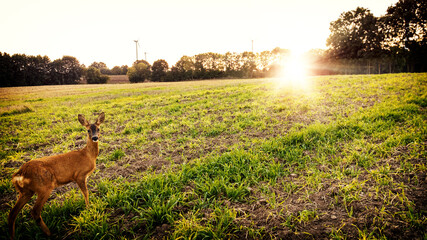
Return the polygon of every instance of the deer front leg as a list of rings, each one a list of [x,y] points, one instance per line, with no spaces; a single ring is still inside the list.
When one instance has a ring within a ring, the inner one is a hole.
[[[83,177],[79,177],[76,182],[77,182],[78,185],[84,196],[85,200],[86,207],[90,206],[89,205],[88,193],[87,184],[87,176],[81,176]]]

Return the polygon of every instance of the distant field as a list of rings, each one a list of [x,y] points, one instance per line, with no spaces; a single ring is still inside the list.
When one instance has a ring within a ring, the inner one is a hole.
[[[391,74],[385,75],[324,76],[310,78],[304,87],[281,83],[274,79],[225,80],[168,83],[117,84],[0,88],[0,239],[7,239],[7,216],[16,199],[16,193],[10,181],[11,175],[25,162],[32,159],[85,147],[86,132],[76,119],[79,112],[92,120],[102,111],[106,113],[105,123],[101,126],[100,151],[95,172],[89,178],[90,208],[85,208],[84,198],[74,183],[56,189],[45,206],[42,216],[53,234],[53,239],[321,239],[427,239],[427,169],[426,165],[427,127],[427,74]],[[34,198],[22,211],[16,222],[17,239],[47,239],[29,214]]]
[[[108,82],[110,84],[117,84],[130,83],[129,80],[128,76],[126,75],[109,75],[110,79]]]

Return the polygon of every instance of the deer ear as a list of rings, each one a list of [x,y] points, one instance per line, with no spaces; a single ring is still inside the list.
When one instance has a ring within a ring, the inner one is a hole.
[[[79,113],[78,118],[79,122],[85,127],[88,128],[90,124],[89,123],[85,118],[84,115],[80,114]]]
[[[94,124],[98,126],[103,123],[105,119],[105,115],[103,111],[98,117],[96,123]]]

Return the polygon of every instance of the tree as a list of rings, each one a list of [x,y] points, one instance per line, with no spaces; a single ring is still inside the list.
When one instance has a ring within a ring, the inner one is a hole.
[[[118,66],[114,66],[111,70],[111,72],[110,70],[111,75],[120,75],[121,73],[121,68]]]
[[[26,69],[27,63],[27,56],[24,54],[14,54],[11,59],[12,61],[12,70],[13,77],[12,82],[13,80],[13,86],[23,86],[27,85],[26,79],[27,73]]]
[[[117,66],[113,67],[110,71],[110,74],[113,75],[126,75],[126,74],[128,70],[128,66],[126,65],[122,65],[121,67]]]
[[[381,50],[381,45],[383,38],[383,36],[379,30],[379,24],[377,24],[377,19],[368,9],[359,7],[355,10],[342,13],[336,21],[331,22],[330,27],[331,33],[327,40],[327,44],[330,48],[330,57],[337,59],[344,59],[363,58],[377,56]]]
[[[50,59],[46,56],[43,57],[39,55],[37,56],[27,56],[26,67],[25,66],[26,77],[25,82],[26,80],[26,85],[32,85],[30,86],[49,84],[50,80],[49,75],[48,63],[49,65]]]
[[[194,58],[193,57],[183,56],[175,65],[175,69],[172,69],[176,75],[176,80],[189,80],[194,78],[195,64]]]
[[[200,79],[206,79],[207,77],[206,71],[207,73],[206,62],[208,61],[209,55],[206,53],[203,54],[199,54],[194,56],[194,64],[195,70],[194,72],[195,78]]]
[[[14,86],[13,79],[13,73],[12,68],[13,70],[12,58],[9,54],[0,52],[0,87],[9,87]]]
[[[101,62],[94,62],[88,67],[94,67],[98,69],[99,69],[102,74],[111,74],[110,68],[109,70],[107,66],[105,63]]]
[[[427,1],[405,0],[400,0],[395,5],[388,8],[387,10],[387,14],[382,17],[381,21],[383,24],[383,32],[385,36],[384,46],[393,56],[401,56],[401,59],[406,60],[407,67],[407,71],[427,71]]]
[[[104,68],[107,68],[107,65],[105,63],[101,62],[94,62],[88,67],[93,67],[98,69],[100,70]]]
[[[53,84],[76,84],[79,82],[83,72],[83,69],[79,62],[75,57],[69,56],[65,56],[61,59],[58,59],[49,64],[50,66],[50,74],[51,80]]]
[[[141,60],[137,62],[135,62],[133,66],[129,68],[127,74],[129,78],[129,81],[133,83],[140,82],[144,82],[144,81],[149,79],[151,75],[150,65],[146,62],[147,61]]]
[[[122,65],[121,68],[122,72],[121,73],[122,75],[126,75],[128,70],[128,66],[126,65]]]
[[[195,78],[202,79],[209,79],[222,77],[225,67],[224,57],[220,54],[215,53],[211,52],[207,52],[209,53],[204,53],[196,55],[193,57],[194,61],[194,67],[195,69],[194,74]]]
[[[257,55],[257,60],[256,65],[257,63],[257,69],[261,70],[259,71],[267,72],[270,65],[273,64],[273,55],[271,51],[264,51],[258,54]]]
[[[256,69],[255,56],[253,52],[243,52],[241,55],[241,59],[242,63],[241,70],[243,72],[243,76],[249,78],[247,77],[252,77],[253,71],[257,70]]]
[[[101,73],[100,70],[92,66],[85,71],[85,77],[87,81],[88,84],[103,84],[108,82],[109,78],[108,76]]]
[[[169,69],[168,63],[165,60],[161,59],[154,62],[152,68],[152,73],[151,80],[157,82],[161,82],[166,81],[167,70]]]
[[[168,72],[167,73],[166,77],[166,81],[170,82],[174,81],[178,81],[182,80],[181,77],[181,73],[179,69],[177,67],[173,66],[172,66],[171,70]]]
[[[242,75],[240,71],[240,62],[239,58],[240,58],[238,53],[227,52],[224,57],[225,71],[225,75],[229,77],[242,77]]]
[[[49,65],[51,60],[46,56],[33,56],[22,54],[15,54],[11,56],[7,54],[0,54],[0,78],[1,82],[0,86],[31,86],[38,85],[51,84],[50,70]]]

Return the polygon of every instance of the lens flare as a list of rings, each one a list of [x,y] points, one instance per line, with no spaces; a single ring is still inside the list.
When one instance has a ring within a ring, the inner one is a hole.
[[[282,70],[277,79],[278,84],[278,88],[282,89],[283,88],[291,89],[301,91],[310,91],[310,84],[308,80],[308,70],[309,64],[306,60],[304,56],[303,52],[295,51],[291,51],[291,54],[285,58],[282,62]]]

